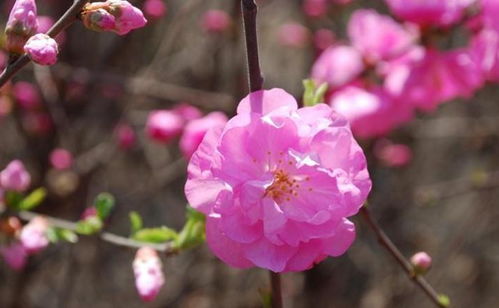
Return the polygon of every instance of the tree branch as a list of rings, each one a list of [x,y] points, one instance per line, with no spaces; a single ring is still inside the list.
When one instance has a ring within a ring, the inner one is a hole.
[[[245,40],[246,38],[246,46],[248,66],[250,92],[261,90],[263,86],[263,79],[260,68],[256,23],[257,11],[257,6],[253,0],[241,0],[243,17]]]

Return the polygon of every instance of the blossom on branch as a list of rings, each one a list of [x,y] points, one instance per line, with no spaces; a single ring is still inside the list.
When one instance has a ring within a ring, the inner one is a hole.
[[[31,177],[25,168],[22,162],[18,160],[13,160],[15,161],[10,162],[4,170],[0,172],[0,185],[4,190],[9,191],[24,192],[29,186],[31,182]]]
[[[57,42],[49,36],[45,34],[40,33],[33,36],[29,39],[24,47],[24,50],[30,59],[34,62],[40,65],[52,65],[56,63],[59,50]]]
[[[371,188],[371,184],[363,151],[354,139],[347,121],[324,104],[298,109],[296,100],[289,94],[280,89],[253,92],[240,102],[237,114],[222,128],[209,131],[192,157],[188,167],[188,178],[185,188],[187,198],[191,206],[206,215],[206,233],[208,245],[217,256],[229,265],[241,268],[256,266],[278,272],[307,270],[328,256],[339,256],[349,248],[355,237],[355,226],[347,218],[356,214],[366,199]]]
[[[135,277],[135,285],[140,296],[146,303],[155,299],[164,283],[164,276],[161,261],[156,251],[149,247],[142,247],[137,252],[133,264],[133,269]]]
[[[6,48],[8,52],[16,54],[23,54],[23,47],[28,39],[37,32],[38,23],[37,20],[37,8],[34,0],[16,0],[9,16],[5,30],[6,36]]]
[[[96,31],[111,31],[123,36],[133,30],[143,27],[147,22],[141,10],[135,7],[127,1],[119,0],[109,0],[105,2],[98,2],[88,3],[84,8],[82,14],[82,21],[87,28]]]

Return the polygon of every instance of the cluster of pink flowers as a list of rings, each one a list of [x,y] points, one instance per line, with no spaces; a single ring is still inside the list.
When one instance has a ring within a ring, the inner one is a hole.
[[[312,69],[312,78],[321,83],[325,82],[329,84],[327,102],[351,122],[353,133],[360,137],[380,137],[412,119],[416,111],[431,112],[441,104],[457,98],[468,98],[488,81],[499,82],[499,25],[495,14],[499,9],[499,2],[487,0],[451,0],[431,1],[409,0],[386,0],[389,10],[404,23],[398,22],[393,18],[370,9],[359,9],[353,13],[347,27],[347,31],[350,43],[337,42],[325,50],[317,59]],[[437,46],[435,39],[445,39],[448,32],[455,29],[469,33],[470,39],[465,46],[447,50],[440,50]]]
[[[199,109],[187,104],[181,104],[170,110],[157,110],[150,113],[146,125],[146,131],[148,136],[153,140],[160,143],[167,144],[180,136],[180,148],[184,156],[188,159],[197,148],[207,131],[212,128],[223,127],[227,121],[227,116],[221,112],[212,112],[204,116]]]
[[[164,277],[162,263],[156,251],[149,247],[142,247],[137,251],[133,265],[133,269],[135,277],[135,284],[138,292],[143,301],[149,302],[155,299],[164,283]]]
[[[256,266],[279,272],[307,270],[328,256],[338,256],[344,253],[355,239],[355,226],[347,218],[356,214],[366,199],[371,188],[371,184],[363,152],[353,137],[347,121],[328,106],[323,104],[298,109],[296,100],[289,94],[280,89],[253,92],[240,102],[236,115],[225,126],[210,130],[190,160],[185,192],[190,205],[206,215],[206,232],[207,242],[212,251],[227,264],[241,268]]]

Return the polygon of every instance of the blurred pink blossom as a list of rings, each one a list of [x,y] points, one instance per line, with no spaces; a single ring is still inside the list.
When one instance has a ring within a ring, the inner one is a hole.
[[[71,167],[73,163],[73,155],[68,150],[60,148],[53,150],[50,155],[50,161],[51,165],[56,169],[61,170],[72,168]]]
[[[224,113],[220,112],[212,112],[202,118],[194,120],[189,121],[185,127],[182,135],[180,139],[180,148],[183,154],[186,159],[190,159],[191,155],[195,152],[207,132],[212,129],[223,128],[228,119]]]
[[[201,118],[203,114],[202,113],[198,108],[187,103],[181,103],[177,105],[171,110],[173,111],[179,115],[186,121],[194,120],[195,119]]]
[[[161,143],[169,143],[173,139],[179,136],[182,132],[184,124],[184,120],[177,112],[170,110],[157,110],[150,113],[146,125],[146,130],[147,134],[151,139]]]
[[[203,14],[202,19],[201,25],[203,29],[208,32],[215,32],[213,33],[224,32],[230,26],[231,22],[231,18],[225,11],[221,10],[212,9],[207,11]]]
[[[5,30],[6,36],[6,50],[12,53],[23,54],[23,47],[29,37],[35,34],[38,26],[37,21],[37,8],[34,0],[16,0],[9,16]]]
[[[355,226],[346,218],[356,214],[368,195],[371,185],[364,155],[361,148],[353,138],[347,121],[323,104],[298,109],[296,100],[289,94],[280,89],[253,92],[240,102],[236,116],[229,121],[224,128],[209,131],[192,157],[188,167],[188,178],[185,189],[186,195],[190,205],[207,215],[206,233],[208,246],[218,257],[231,266],[242,268],[257,266],[276,272],[301,271],[308,269],[328,256],[339,256],[347,250],[355,238]]]
[[[28,189],[31,183],[31,176],[25,168],[23,164],[20,160],[15,160],[10,162],[4,170],[0,172],[0,185],[4,190],[9,191],[23,192]]]
[[[19,271],[23,269],[26,265],[28,256],[26,251],[22,244],[18,242],[16,242],[6,246],[0,247],[0,253],[3,257],[8,266],[14,270]]]
[[[40,65],[52,65],[56,63],[59,50],[57,42],[46,34],[38,33],[31,37],[24,46],[24,50],[30,59],[34,62]]]
[[[302,25],[298,23],[291,22],[281,25],[278,30],[278,42],[284,46],[299,48],[302,48],[306,46],[310,39],[310,32],[307,28]]]
[[[37,87],[33,84],[28,82],[21,81],[14,84],[12,91],[14,97],[16,102],[24,109],[29,110],[33,110],[41,107],[41,99],[39,91]]]
[[[332,88],[337,88],[350,82],[357,78],[364,69],[364,65],[361,53],[353,47],[344,45],[339,45],[330,47],[323,52],[313,65],[311,77],[319,83],[327,82]]]
[[[21,232],[20,237],[20,241],[23,246],[28,254],[33,254],[38,252],[44,249],[49,245],[49,241],[47,237],[46,233],[49,227],[49,224],[47,220],[41,216],[37,216],[24,226]]]
[[[314,39],[313,37],[315,47],[319,50],[321,51],[326,49],[334,44],[336,40],[336,36],[335,36],[334,32],[328,29],[318,29],[314,34]]]
[[[412,159],[412,152],[411,148],[406,145],[402,144],[395,144],[385,138],[376,142],[374,149],[374,154],[381,162],[387,166],[392,167],[401,167],[407,165]]]
[[[163,0],[146,0],[143,5],[143,10],[146,15],[155,18],[159,18],[163,17],[166,13],[167,9],[166,5]]]
[[[120,148],[125,150],[131,148],[135,143],[136,137],[135,132],[131,126],[127,124],[119,124],[115,129],[115,135],[117,139]]]
[[[135,284],[138,292],[142,300],[146,302],[149,302],[155,299],[164,283],[164,276],[162,267],[162,263],[156,251],[149,247],[142,247],[137,252],[133,264],[133,269],[135,277]]]
[[[323,16],[327,14],[328,6],[328,0],[305,0],[303,3],[303,10],[308,16],[315,17],[319,17]]]

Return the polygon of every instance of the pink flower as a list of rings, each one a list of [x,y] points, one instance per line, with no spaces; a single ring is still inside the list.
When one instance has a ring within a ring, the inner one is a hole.
[[[203,29],[208,32],[212,32],[216,33],[223,32],[229,27],[231,23],[231,19],[229,15],[225,11],[212,9],[205,12],[202,17],[202,21],[201,25]]]
[[[370,91],[354,86],[348,86],[334,93],[331,98],[329,103],[334,110],[344,116],[350,123],[353,131],[356,136],[367,138],[382,136],[388,133],[402,123],[409,121],[412,115],[412,106],[403,101],[397,101],[388,95],[380,88],[376,88]]]
[[[303,3],[303,10],[308,16],[315,17],[319,17],[324,15],[327,14],[328,6],[328,0],[305,0]]]
[[[130,148],[134,145],[136,138],[135,132],[131,126],[127,124],[120,124],[116,127],[115,131],[115,135],[117,139],[119,147],[126,150]]]
[[[23,108],[27,110],[33,110],[41,107],[41,99],[39,91],[36,86],[28,82],[21,81],[14,84],[13,91],[12,93],[17,103]]]
[[[199,109],[193,106],[186,103],[182,103],[175,106],[172,111],[173,111],[183,118],[186,121],[188,121],[196,119],[201,118],[203,114],[201,112]]]
[[[11,53],[22,54],[23,52],[23,47],[29,37],[35,34],[38,26],[37,21],[37,8],[34,0],[16,0],[9,16],[5,30],[6,36],[6,50]]]
[[[28,256],[24,247],[20,243],[16,242],[8,246],[4,247],[0,247],[0,253],[3,257],[8,266],[14,270],[18,271],[22,270],[25,266],[27,262],[27,258]]]
[[[411,0],[385,0],[393,13],[398,17],[404,20],[416,23],[422,26],[450,26],[459,20],[465,12],[466,8],[477,0]]]
[[[470,51],[475,58],[483,75],[486,80],[495,82],[499,81],[499,32],[486,28],[473,36],[470,46]]]
[[[143,9],[145,13],[145,14],[154,18],[158,18],[163,17],[166,13],[167,8],[163,0],[147,0],[144,2]]]
[[[278,30],[278,39],[280,43],[284,46],[292,47],[297,48],[301,48],[305,47],[308,42],[310,38],[310,33],[308,29],[302,25],[297,23],[286,23],[281,26]]]
[[[362,57],[359,51],[352,47],[341,45],[339,46],[334,46],[330,47],[323,52],[313,65],[311,74],[313,79],[320,83],[326,82],[333,88],[337,88],[350,82],[356,78],[364,69],[364,65]]]
[[[374,153],[376,157],[386,165],[390,167],[401,167],[407,165],[412,159],[412,150],[407,145],[401,144],[395,144],[388,140],[384,139],[376,142],[374,149]]]
[[[40,34],[36,34],[29,39],[24,47],[24,50],[31,60],[36,63],[42,65],[52,65],[57,62],[58,48],[57,42],[46,34],[38,33]]]
[[[318,29],[314,34],[314,39],[313,37],[315,47],[319,50],[321,51],[326,49],[334,44],[336,40],[336,36],[335,36],[334,32],[328,29]]]
[[[52,151],[50,155],[50,161],[52,165],[55,169],[61,170],[68,169],[72,166],[73,162],[73,155],[69,151],[65,149],[60,148]]]
[[[230,120],[223,129],[210,130],[192,157],[188,167],[188,178],[185,189],[186,195],[190,205],[207,215],[206,235],[209,247],[218,257],[231,266],[242,268],[257,266],[277,272],[300,271],[308,269],[328,256],[338,256],[344,253],[353,242],[355,235],[354,225],[346,218],[356,214],[368,195],[371,185],[363,152],[352,136],[348,123],[324,104],[298,109],[296,100],[289,94],[280,89],[253,92],[240,102],[236,116]]]
[[[415,272],[419,274],[423,274],[427,272],[431,266],[432,264],[432,258],[425,252],[418,252],[412,256],[410,260],[412,265],[414,266]]]
[[[0,173],[0,185],[4,190],[9,191],[14,191],[21,192],[26,191],[32,181],[30,175],[25,168],[22,162],[18,160],[14,160],[8,164],[6,168]]]
[[[28,254],[33,254],[38,252],[42,250],[48,246],[49,242],[46,233],[49,227],[48,221],[44,218],[40,216],[37,216],[26,225],[25,225],[21,231],[20,237],[20,241],[23,246]]]
[[[135,29],[145,26],[147,22],[141,10],[131,5],[128,1],[120,0],[109,0],[105,2],[93,2],[86,5],[82,13],[82,19],[85,26],[90,29],[96,31],[112,31],[120,35],[124,35]]]
[[[211,129],[223,128],[228,119],[224,113],[220,112],[213,112],[202,118],[190,121],[185,127],[184,131],[180,139],[180,148],[184,156],[189,159],[198,147],[207,132]]]
[[[173,139],[179,136],[182,132],[184,124],[184,121],[181,116],[177,113],[173,111],[169,110],[158,110],[150,113],[146,124],[146,130],[149,137],[154,140],[161,143],[169,143]]]
[[[162,263],[156,251],[148,247],[142,247],[137,251],[133,265],[133,269],[135,276],[135,284],[138,292],[143,301],[149,302],[155,299],[164,283],[164,275],[162,269]]]
[[[388,16],[379,15],[375,10],[361,9],[353,13],[348,24],[348,33],[354,47],[358,49],[370,63],[375,63],[380,60],[389,60],[402,54],[407,52],[416,39],[416,33],[408,31],[404,26],[396,22]]]

